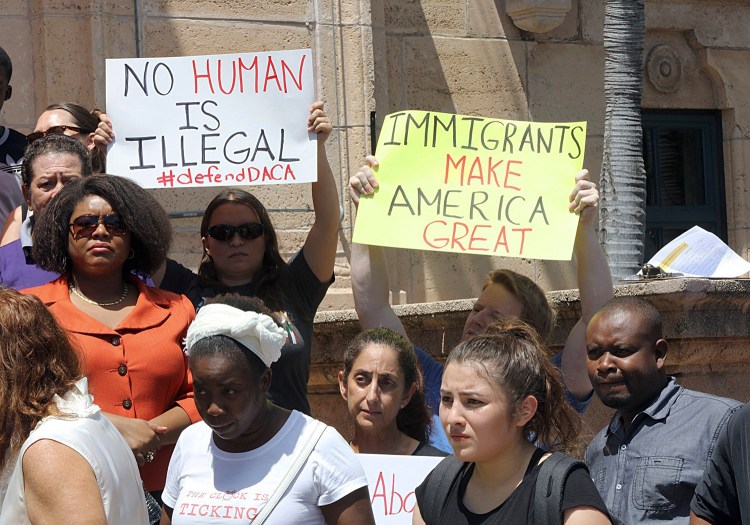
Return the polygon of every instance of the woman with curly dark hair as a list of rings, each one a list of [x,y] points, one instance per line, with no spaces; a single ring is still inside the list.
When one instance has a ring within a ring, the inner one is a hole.
[[[66,334],[39,299],[0,286],[0,524],[50,523],[64,521],[68,523],[124,525],[147,523],[146,505],[136,463],[124,439],[93,402],[79,368],[79,360]]]
[[[537,514],[548,509],[547,499],[555,500],[554,484],[542,485],[544,501],[537,500],[537,479],[548,479],[540,476],[541,467],[550,457],[550,451],[580,453],[580,418],[566,401],[560,373],[547,358],[536,331],[521,321],[513,320],[489,328],[485,334],[468,338],[453,349],[447,360],[441,386],[440,419],[456,457],[444,460],[416,490],[417,506],[414,510],[413,524],[442,524],[459,525],[471,523],[521,525],[532,523],[553,523],[603,525],[611,523],[607,510],[583,463],[566,466],[564,456],[556,455],[550,466],[563,457],[562,496],[555,502],[552,519],[541,519]]]
[[[41,298],[79,347],[94,398],[128,442],[136,457],[147,489],[155,493],[162,490],[173,445],[183,428],[199,419],[193,398],[191,381],[181,343],[195,314],[191,302],[185,297],[146,286],[135,274],[150,274],[164,262],[172,238],[168,216],[155,199],[133,181],[112,175],[93,175],[67,184],[38,218],[33,234],[33,255],[39,267],[62,274],[60,278],[46,285],[24,290]]]
[[[354,426],[354,438],[349,442],[353,450],[362,453],[425,456],[445,456],[445,453],[428,444],[431,427],[431,418],[425,401],[423,379],[412,344],[400,334],[385,328],[374,328],[359,334],[350,344],[344,353],[344,368],[338,376],[341,395],[346,400],[350,418]]]

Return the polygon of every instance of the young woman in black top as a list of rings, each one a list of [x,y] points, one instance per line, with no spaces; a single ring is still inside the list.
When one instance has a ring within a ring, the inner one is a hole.
[[[560,374],[548,360],[533,329],[518,320],[488,329],[485,334],[467,339],[454,349],[448,358],[441,386],[440,418],[457,459],[464,463],[452,482],[447,497],[436,502],[435,489],[439,484],[432,472],[416,491],[418,507],[414,511],[413,524],[424,524],[423,515],[438,515],[437,521],[430,521],[427,525],[498,524],[509,525],[534,523],[534,507],[544,503],[533,501],[540,466],[549,456],[548,450],[575,451],[579,445],[578,430],[581,420],[565,400]],[[585,468],[582,464],[570,472],[565,483],[560,522],[569,525],[603,525],[611,523],[605,506]]]

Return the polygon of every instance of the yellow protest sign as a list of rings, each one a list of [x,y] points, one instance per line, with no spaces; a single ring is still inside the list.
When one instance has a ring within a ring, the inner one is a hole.
[[[567,261],[571,258],[578,218],[568,210],[568,196],[575,183],[575,175],[582,169],[587,123],[542,123],[514,121],[422,111],[405,111],[388,115],[383,123],[376,154],[380,165],[375,172],[380,186],[374,196],[361,199],[353,239],[357,243],[415,249]]]

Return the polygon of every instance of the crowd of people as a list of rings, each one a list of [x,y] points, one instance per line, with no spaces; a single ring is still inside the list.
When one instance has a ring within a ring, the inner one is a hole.
[[[465,322],[462,338],[443,364],[413,343],[389,302],[385,251],[381,247],[353,244],[351,254],[353,296],[362,331],[345,349],[338,384],[351,425],[348,440],[313,416],[307,390],[312,354],[313,318],[333,279],[339,220],[338,190],[324,148],[333,127],[321,101],[314,104],[304,125],[318,137],[318,178],[311,186],[315,218],[300,251],[286,262],[268,211],[252,193],[238,189],[221,190],[206,207],[200,230],[203,257],[197,273],[168,258],[172,234],[168,216],[154,196],[129,179],[106,173],[106,148],[116,129],[104,113],[68,103],[49,105],[21,145],[16,132],[0,127],[0,152],[13,161],[0,168],[0,220],[6,219],[0,239],[0,524],[56,523],[111,524],[289,523],[343,525],[374,524],[367,479],[356,453],[444,458],[415,490],[414,524],[487,524],[750,523],[750,450],[747,437],[749,410],[736,401],[682,388],[664,369],[668,348],[659,311],[645,299],[613,296],[612,280],[595,228],[599,194],[586,169],[571,178],[570,212],[579,216],[575,248],[582,314],[559,353],[548,359],[545,344],[556,319],[543,291],[530,278],[504,268],[489,273]],[[594,395],[615,411],[609,424],[585,446],[580,418]],[[370,157],[349,180],[348,192],[355,207],[363,198],[377,198],[376,157]],[[0,47],[0,101],[10,99],[11,61]]]

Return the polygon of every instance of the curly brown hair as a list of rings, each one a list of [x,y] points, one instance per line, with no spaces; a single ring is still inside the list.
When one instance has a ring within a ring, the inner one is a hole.
[[[517,409],[524,398],[531,396],[536,398],[538,405],[536,412],[523,428],[526,438],[551,451],[561,451],[580,457],[583,443],[580,436],[581,418],[567,402],[560,372],[548,359],[537,332],[529,325],[518,319],[501,321],[490,326],[485,334],[472,337],[460,343],[450,354],[446,363],[475,364],[489,381],[499,386],[508,397],[512,406]]]
[[[52,398],[56,395],[63,396],[82,376],[77,355],[67,335],[41,301],[35,296],[19,294],[16,290],[0,287],[0,468],[4,467],[6,451],[17,452],[38,422],[46,416],[59,414]]]
[[[72,261],[68,253],[69,224],[75,207],[88,196],[98,196],[106,200],[123,221],[131,235],[132,258],[127,259],[123,267],[124,277],[133,272],[143,275],[150,275],[165,262],[172,239],[172,231],[168,216],[155,197],[131,180],[113,175],[94,175],[70,182],[64,186],[36,220],[32,235],[32,255],[38,267],[62,274],[72,271]]]

